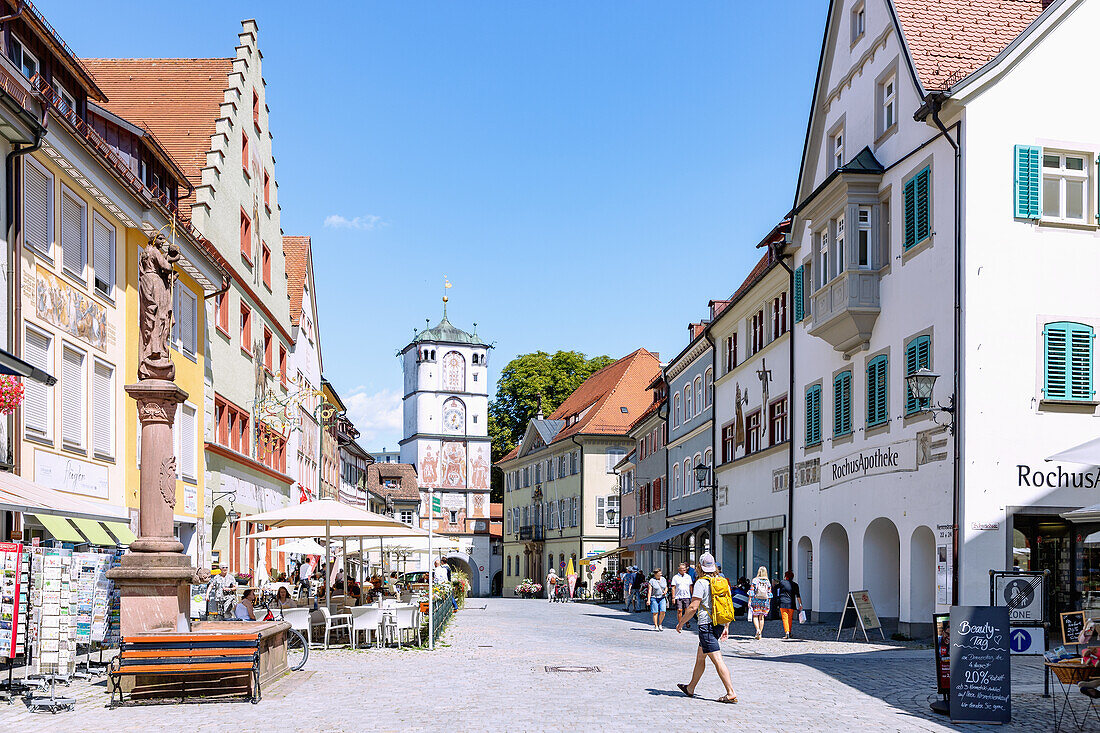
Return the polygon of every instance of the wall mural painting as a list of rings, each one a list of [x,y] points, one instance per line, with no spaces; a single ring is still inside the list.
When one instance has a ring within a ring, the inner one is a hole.
[[[440,461],[440,485],[445,488],[466,488],[466,454],[465,445],[460,442],[443,442]]]
[[[490,478],[489,449],[487,445],[482,444],[473,448],[473,454],[471,458],[470,471],[470,488],[489,488],[489,482]]]
[[[421,486],[428,487],[434,487],[438,485],[438,471],[439,455],[433,450],[434,446],[431,443],[424,447],[424,452],[420,459],[419,472],[419,482]]]
[[[444,356],[442,364],[443,368],[443,385],[444,389],[452,391],[465,391],[465,361],[463,356],[459,352],[451,351]]]
[[[38,318],[51,324],[101,350],[105,350],[107,339],[107,318],[106,309],[86,294],[72,287],[65,281],[42,267],[38,267],[36,274],[36,314]]]

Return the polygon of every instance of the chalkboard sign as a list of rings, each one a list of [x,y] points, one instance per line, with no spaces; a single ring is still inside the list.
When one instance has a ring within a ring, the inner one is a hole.
[[[1067,645],[1075,645],[1079,644],[1079,636],[1085,625],[1085,620],[1084,611],[1074,611],[1060,614],[1063,640],[1063,643]]]
[[[1009,723],[1011,719],[1009,609],[1005,607],[971,606],[952,606],[950,614],[951,627],[950,640],[950,716],[953,721],[968,722]]]

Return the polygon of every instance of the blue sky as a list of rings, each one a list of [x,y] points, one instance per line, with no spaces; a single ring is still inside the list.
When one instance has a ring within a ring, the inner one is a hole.
[[[325,374],[345,398],[367,449],[395,448],[400,436],[401,372],[395,354],[428,319],[438,321],[444,274],[452,283],[451,321],[497,344],[489,362],[493,378],[512,356],[530,351],[568,349],[621,356],[641,346],[673,357],[687,342],[687,322],[704,317],[708,300],[732,293],[760,254],[753,247],[791,207],[827,3],[823,0],[772,3],[726,2],[408,1],[349,3],[132,3],[101,0],[90,13],[86,2],[40,2],[41,9],[77,54],[87,56],[232,56],[239,20],[256,16],[268,90],[284,232],[313,235]]]

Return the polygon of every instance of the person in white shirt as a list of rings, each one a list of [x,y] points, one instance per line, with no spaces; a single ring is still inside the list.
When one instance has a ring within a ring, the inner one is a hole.
[[[550,568],[545,580],[545,586],[548,602],[553,602],[555,597],[555,592],[557,584],[559,580],[554,569]]]
[[[447,584],[449,581],[449,572],[447,566],[436,559],[434,565],[433,579],[436,584]]]
[[[722,703],[737,703],[737,697],[732,685],[729,669],[722,658],[719,641],[728,638],[728,629],[722,625],[712,625],[711,611],[712,603],[711,582],[718,577],[718,570],[713,555],[708,552],[699,557],[699,568],[702,574],[698,579],[694,587],[691,601],[683,619],[677,624],[677,632],[680,633],[685,622],[693,616],[698,615],[698,627],[699,645],[690,683],[678,683],[677,687],[688,697],[694,697],[696,687],[704,672],[707,658],[711,660],[725,689],[725,695],[716,700]]]
[[[690,603],[693,583],[692,579],[688,571],[688,567],[687,563],[681,563],[678,569],[678,573],[671,578],[671,583],[673,590],[673,602],[675,606],[678,624],[683,621],[684,615]],[[690,628],[690,624],[687,624],[687,628]]]

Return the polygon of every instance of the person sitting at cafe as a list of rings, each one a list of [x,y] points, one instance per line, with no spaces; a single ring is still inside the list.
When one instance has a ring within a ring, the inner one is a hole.
[[[353,579],[349,579],[347,583],[346,594],[349,598],[353,599],[352,605],[359,605],[362,594],[360,585]]]
[[[255,590],[251,588],[245,590],[240,600],[236,605],[234,611],[234,619],[242,621],[252,621],[256,620],[255,613]]]
[[[286,586],[280,586],[277,592],[275,600],[278,607],[281,611],[287,608],[295,608],[295,603],[291,598],[290,593]]]
[[[399,595],[399,582],[397,572],[392,571],[387,582],[389,592],[395,596]]]

